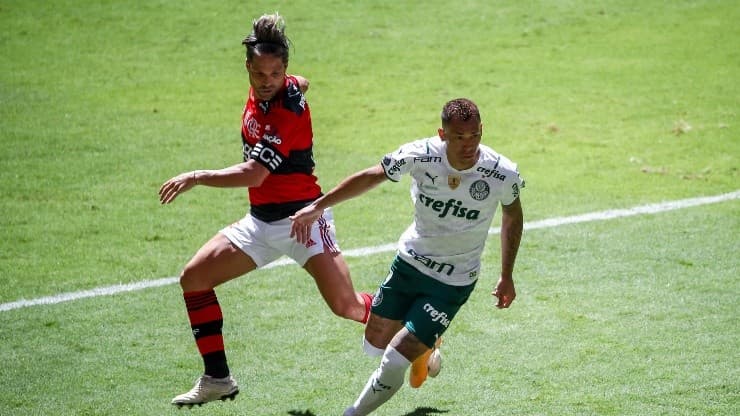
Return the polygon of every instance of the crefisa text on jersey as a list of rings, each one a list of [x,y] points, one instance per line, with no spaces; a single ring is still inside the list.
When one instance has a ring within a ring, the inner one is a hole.
[[[396,162],[387,172],[390,176],[398,172],[400,172],[401,167],[405,165],[406,164],[406,160],[405,159],[401,159],[397,161]],[[391,164],[391,160],[386,158],[383,162],[387,165]]]
[[[437,200],[420,192],[418,198],[420,203],[436,212],[439,212],[439,218],[445,218],[449,212],[453,216],[463,218],[470,220],[477,220],[481,212],[478,210],[472,209],[462,206],[462,201],[450,198],[446,202],[439,200]]]
[[[477,171],[482,173],[484,178],[490,177],[503,181],[506,179],[506,175],[503,175],[498,171],[494,169],[488,169],[483,167],[479,167],[478,166]]]

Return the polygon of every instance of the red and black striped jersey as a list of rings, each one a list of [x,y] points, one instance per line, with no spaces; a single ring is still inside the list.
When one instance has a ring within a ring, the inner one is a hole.
[[[252,87],[243,113],[241,131],[244,160],[253,159],[267,168],[271,172],[259,187],[250,187],[248,191],[252,215],[263,221],[273,221],[287,217],[321,195],[321,190],[313,171],[315,166],[312,153],[313,137],[310,110],[304,95],[300,90],[296,78],[287,75],[284,86],[271,101],[264,101],[256,98]]]

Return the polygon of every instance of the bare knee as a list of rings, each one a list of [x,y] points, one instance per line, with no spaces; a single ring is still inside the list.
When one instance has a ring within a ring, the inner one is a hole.
[[[205,278],[198,272],[196,267],[194,267],[189,263],[185,267],[180,274],[179,281],[181,287],[184,292],[192,291],[209,290],[214,288],[215,286]]]
[[[213,274],[214,265],[212,264],[209,266],[206,262],[202,261],[202,257],[196,255],[188,262],[180,274],[179,283],[184,292],[193,291],[199,291],[210,290],[214,288],[218,285],[218,282],[214,280],[214,272]]]
[[[405,328],[402,328],[394,337],[389,344],[410,361],[413,361],[429,349],[424,343],[419,340],[417,336],[412,333]]]
[[[384,318],[372,313],[365,327],[364,337],[366,342],[372,347],[384,350],[396,334],[400,331],[403,326],[401,321]]]
[[[196,252],[181,272],[179,281],[183,291],[195,291],[210,290],[221,284],[257,268],[253,260],[221,234],[217,234]]]
[[[364,340],[365,351],[376,349],[383,350],[387,347],[389,341],[388,337],[382,336],[376,333],[369,333],[366,330]],[[371,353],[367,355],[372,355]]]

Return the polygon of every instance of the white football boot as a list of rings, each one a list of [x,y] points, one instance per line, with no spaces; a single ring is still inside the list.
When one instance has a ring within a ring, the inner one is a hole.
[[[239,389],[236,380],[231,376],[224,378],[214,378],[207,375],[203,375],[196,380],[196,384],[189,392],[179,395],[172,399],[171,404],[175,405],[179,407],[186,406],[192,407],[196,405],[200,406],[205,403],[217,400],[224,400],[228,399],[233,400],[239,392]]]
[[[437,376],[440,372],[442,367],[442,356],[441,352],[439,348],[435,348],[429,358],[427,363],[428,371],[428,376],[433,378]]]

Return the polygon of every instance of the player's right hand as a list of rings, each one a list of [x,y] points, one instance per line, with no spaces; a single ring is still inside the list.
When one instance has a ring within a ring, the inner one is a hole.
[[[323,214],[323,210],[317,209],[312,205],[309,205],[296,212],[296,213],[288,218],[292,221],[291,228],[290,237],[296,239],[299,243],[304,244],[308,242],[310,238],[312,225]]]
[[[516,297],[516,293],[513,280],[511,277],[505,279],[502,275],[492,293],[492,295],[498,299],[495,306],[500,309],[509,307]]]

